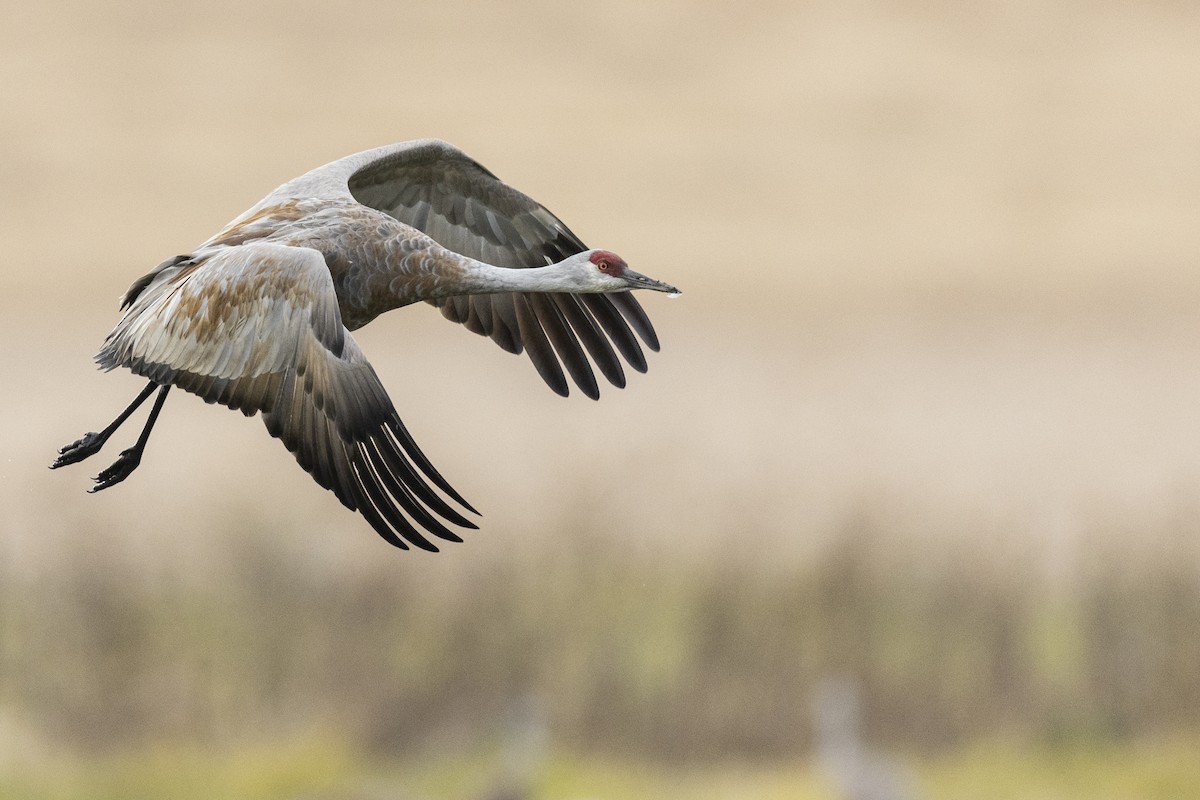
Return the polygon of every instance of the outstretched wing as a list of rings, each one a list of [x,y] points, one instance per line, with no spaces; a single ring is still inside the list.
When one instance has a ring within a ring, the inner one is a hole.
[[[422,231],[444,247],[491,265],[515,268],[541,267],[587,249],[583,243],[552,213],[532,199],[500,181],[495,175],[453,146],[436,140],[425,140],[350,157],[357,168],[347,178],[348,191],[359,202]],[[635,333],[655,352],[660,346],[646,313],[630,292],[604,294],[520,293],[460,296],[434,302],[449,319],[490,338],[510,353],[527,351],[538,372],[553,390],[564,397],[569,392],[563,366],[586,395],[596,399],[600,393],[586,353],[612,385],[623,387],[626,379],[618,352],[639,373],[648,367]]]
[[[174,384],[205,399],[251,414],[261,411],[269,433],[280,439],[317,483],[334,492],[344,505],[360,512],[386,541],[407,550],[406,541],[427,550],[437,550],[421,531],[452,541],[462,540],[443,523],[477,528],[433,488],[477,514],[432,466],[407,431],[374,370],[343,325],[331,278],[321,253],[311,249],[259,243],[224,249],[197,259],[164,264],[134,299],[128,312],[107,339],[96,361],[107,370],[119,365],[160,384]]]

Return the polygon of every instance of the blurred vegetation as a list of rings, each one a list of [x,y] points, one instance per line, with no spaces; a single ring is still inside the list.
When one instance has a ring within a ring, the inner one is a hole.
[[[402,576],[391,551],[349,577],[263,531],[227,531],[231,567],[198,580],[152,572],[82,546],[52,573],[0,575],[0,714],[35,736],[95,755],[173,742],[220,746],[249,741],[285,741],[313,730],[334,731],[352,752],[385,759],[466,747],[503,734],[503,721],[514,706],[532,697],[554,746],[570,752],[675,762],[801,758],[810,749],[810,689],[825,675],[854,675],[864,688],[866,728],[877,743],[925,758],[993,737],[1046,746],[1119,742],[1187,733],[1200,718],[1200,567],[1193,529],[1182,524],[1097,547],[1071,580],[1041,578],[1033,559],[988,557],[947,546],[899,542],[884,520],[862,517],[804,559],[774,564],[751,549],[721,558],[630,555],[580,519],[534,559],[510,557],[437,586]]]
[[[392,800],[407,798],[495,798],[496,758],[489,752],[428,757],[399,764],[362,759],[336,739],[308,736],[289,742],[214,751],[190,747],[154,747],[101,757],[82,758],[0,771],[0,800],[122,800],[133,797],[203,800],[218,797],[251,800]],[[1200,786],[1200,762],[1195,758],[1200,742],[1193,736],[1143,744],[1030,749],[996,742],[920,763],[915,772],[923,797],[985,800],[1036,797],[1051,800],[1170,800],[1195,796]],[[524,800],[579,797],[712,799],[736,797],[760,800],[831,800],[837,796],[824,776],[809,766],[731,761],[685,768],[633,758],[620,760],[560,755],[546,764],[525,788]]]

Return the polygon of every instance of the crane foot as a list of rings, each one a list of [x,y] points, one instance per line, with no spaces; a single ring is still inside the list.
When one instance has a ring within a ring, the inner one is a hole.
[[[49,467],[54,469],[84,460],[99,451],[108,437],[100,433],[94,432],[89,432],[80,439],[59,449],[57,458]]]
[[[95,493],[119,483],[127,478],[137,467],[141,463],[142,449],[138,447],[133,447],[121,452],[117,460],[109,467],[101,472],[95,479],[96,485],[89,489],[88,493]]]

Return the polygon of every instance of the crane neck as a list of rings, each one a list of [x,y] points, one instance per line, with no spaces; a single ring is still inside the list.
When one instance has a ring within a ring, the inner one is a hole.
[[[535,268],[516,268],[500,267],[460,256],[462,269],[461,279],[452,294],[492,294],[512,291],[535,292],[565,292],[580,291],[580,287],[572,272],[561,263]]]

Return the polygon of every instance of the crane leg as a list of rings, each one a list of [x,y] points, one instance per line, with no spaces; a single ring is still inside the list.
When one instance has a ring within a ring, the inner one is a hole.
[[[80,439],[59,449],[57,458],[50,468],[54,469],[83,460],[99,451],[110,437],[149,396],[158,385],[151,380],[138,396],[110,425],[100,432],[89,432]]]
[[[151,432],[171,387],[169,384],[161,386],[143,430],[134,446],[121,452],[117,460],[95,478],[95,485],[87,491],[94,493],[110,487],[126,479],[140,463],[142,455]],[[139,397],[138,404],[145,398]],[[157,384],[153,384],[147,389],[151,389]],[[143,395],[149,393],[144,390]]]

